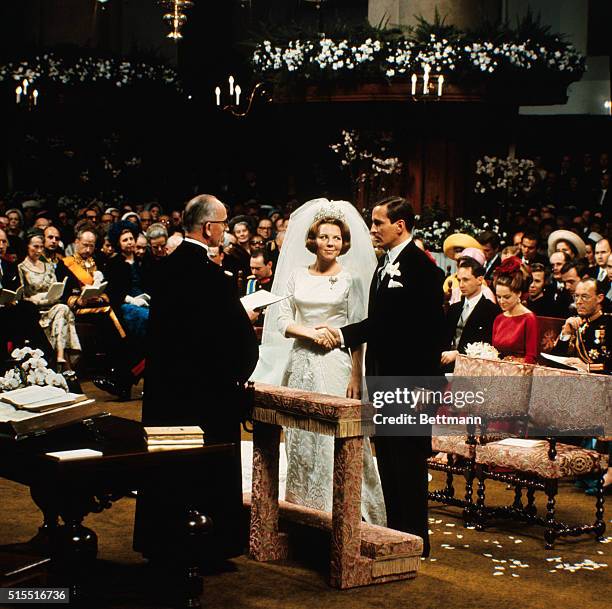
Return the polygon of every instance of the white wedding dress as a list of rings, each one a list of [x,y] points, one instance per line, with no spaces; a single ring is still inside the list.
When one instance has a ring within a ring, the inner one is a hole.
[[[278,318],[278,329],[284,337],[288,325],[295,324],[311,327],[324,323],[337,328],[361,320],[366,316],[362,293],[356,287],[350,273],[345,270],[334,276],[312,275],[307,267],[299,267],[291,272],[285,294],[292,296],[280,303]],[[332,494],[334,437],[296,429],[284,429],[287,458],[286,500],[290,502],[330,512],[332,511]],[[296,339],[293,343],[281,385],[331,395],[345,396],[351,373],[352,362],[348,351],[339,349],[326,352],[310,341]],[[361,509],[363,518],[369,523],[386,526],[386,515],[383,493],[377,469],[372,454],[370,442],[365,437]]]

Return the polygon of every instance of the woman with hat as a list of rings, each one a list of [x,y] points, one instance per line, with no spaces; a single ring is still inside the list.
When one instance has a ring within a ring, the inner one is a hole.
[[[470,248],[482,251],[482,247],[478,241],[473,237],[469,235],[461,233],[456,233],[446,238],[443,244],[443,251],[446,257],[456,261],[465,248]],[[459,290],[459,284],[457,278],[456,273],[452,273],[444,282],[443,288],[445,296],[449,298],[453,290]]]
[[[571,259],[580,258],[584,257],[586,254],[586,247],[584,241],[575,233],[568,230],[562,229],[552,232],[548,239],[548,256],[552,255],[556,251],[562,251],[567,253]]]
[[[494,283],[497,301],[502,311],[494,320],[492,338],[492,344],[499,352],[502,358],[531,364],[535,364],[538,353],[538,326],[536,316],[521,303],[525,282],[524,270],[518,257],[514,256],[503,261],[496,270]]]

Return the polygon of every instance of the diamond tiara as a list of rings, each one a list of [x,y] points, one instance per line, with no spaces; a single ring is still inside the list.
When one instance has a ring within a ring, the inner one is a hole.
[[[340,206],[334,201],[330,201],[321,207],[316,213],[314,217],[314,222],[324,219],[329,218],[337,219],[343,222],[346,222],[346,218]]]

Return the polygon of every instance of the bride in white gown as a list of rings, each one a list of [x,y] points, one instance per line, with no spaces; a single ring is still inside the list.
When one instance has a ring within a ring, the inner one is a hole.
[[[360,392],[363,354],[361,350],[351,353],[341,349],[327,351],[324,347],[327,337],[325,331],[315,329],[325,323],[338,328],[366,317],[367,290],[376,262],[367,227],[354,207],[348,202],[319,199],[306,203],[292,214],[275,275],[272,292],[290,296],[267,311],[259,364],[252,378],[257,380],[320,393],[358,398]],[[291,502],[330,512],[332,508],[334,437],[295,429],[284,429],[288,465],[286,485],[286,499]],[[362,489],[362,515],[367,522],[384,526],[386,519],[383,493],[368,438],[364,443],[364,463]]]

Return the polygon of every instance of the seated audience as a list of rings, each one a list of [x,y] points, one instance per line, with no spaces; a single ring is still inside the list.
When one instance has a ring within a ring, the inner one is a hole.
[[[58,364],[67,367],[71,367],[68,357],[81,351],[81,345],[76,331],[74,315],[67,305],[59,302],[61,296],[50,301],[47,297],[48,290],[57,280],[53,264],[49,262],[43,262],[41,258],[43,251],[43,235],[39,233],[32,233],[26,238],[27,256],[18,266],[21,283],[24,289],[24,298],[37,306],[40,314],[40,325],[44,330],[56,354]]]

